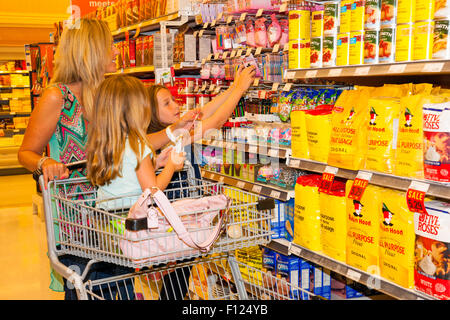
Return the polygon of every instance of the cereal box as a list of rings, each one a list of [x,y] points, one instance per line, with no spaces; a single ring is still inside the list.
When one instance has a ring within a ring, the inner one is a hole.
[[[434,18],[435,6],[435,2],[436,2],[440,1],[430,0],[416,0],[416,6],[415,21],[431,20]]]
[[[414,24],[402,24],[397,26],[396,31],[397,35],[396,40],[395,62],[410,61],[413,59],[414,39]]]
[[[351,7],[351,18],[350,31],[359,31],[364,30],[365,16],[365,2],[362,0],[354,0]]]
[[[356,65],[363,64],[364,62],[364,31],[360,31],[356,32],[351,32],[350,35],[349,56],[349,64],[352,65]]]
[[[415,22],[416,4],[416,0],[397,0],[397,24],[411,23]]]
[[[422,22],[416,22],[414,28],[414,49],[413,60],[426,60],[432,58],[433,45],[434,27],[434,21],[424,21]]]
[[[293,256],[286,256],[279,253],[275,253],[276,259],[277,276],[291,284],[289,291],[289,287],[280,285],[281,283],[277,281],[277,288],[278,292],[284,296],[288,296],[294,299],[298,299],[301,291],[297,289],[298,287],[300,275],[300,258]]]
[[[339,33],[346,33],[350,32],[351,16],[351,11],[352,1],[350,0],[342,0],[340,4],[340,22]]]
[[[323,35],[323,30],[324,14],[324,10],[323,6],[319,5],[316,5],[313,10],[311,14],[311,36],[312,38],[317,37],[322,37]]]
[[[344,66],[349,64],[349,50],[350,34],[348,33],[339,34],[337,38],[336,59],[336,65],[339,66]]]
[[[442,300],[450,300],[450,270],[449,266],[450,256],[450,207],[449,203],[437,201],[428,201],[424,203],[428,214],[424,214],[414,213],[414,223],[416,236],[415,243],[415,285],[416,289]]]
[[[433,40],[432,59],[446,59],[450,58],[450,46],[448,40],[448,31],[450,20],[436,20],[435,23]]]

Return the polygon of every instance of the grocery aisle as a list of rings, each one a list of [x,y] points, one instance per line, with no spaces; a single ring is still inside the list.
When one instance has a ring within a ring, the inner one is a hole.
[[[45,223],[40,220],[37,215],[32,215],[32,196],[35,192],[35,185],[31,175],[19,175],[15,176],[0,176],[0,183],[0,225],[0,271],[2,275],[0,279],[0,300],[59,300],[64,298],[63,293],[57,293],[48,289],[50,279],[47,252],[45,230]]]

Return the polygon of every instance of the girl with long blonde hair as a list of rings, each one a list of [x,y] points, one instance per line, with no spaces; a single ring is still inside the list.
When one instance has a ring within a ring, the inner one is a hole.
[[[88,179],[95,185],[99,186],[97,193],[97,206],[101,206],[102,199],[140,194],[146,188],[158,187],[161,191],[165,189],[171,180],[173,173],[183,168],[185,155],[172,153],[161,173],[157,177],[155,173],[154,151],[147,137],[146,132],[151,120],[151,110],[147,91],[141,81],[134,77],[122,75],[116,75],[107,78],[100,86],[95,96],[94,101],[96,108],[92,115],[89,131],[87,149],[87,167]],[[105,209],[115,209],[110,206],[105,206]]]

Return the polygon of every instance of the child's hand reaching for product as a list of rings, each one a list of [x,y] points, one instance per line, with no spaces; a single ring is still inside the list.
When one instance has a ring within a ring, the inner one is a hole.
[[[176,123],[175,122],[172,126],[173,131],[179,130],[181,129],[189,131],[191,130],[195,121],[196,120],[201,118],[201,111],[200,107],[195,109],[187,111]]]
[[[157,156],[155,166],[155,170],[165,167],[169,159],[171,151],[173,150],[173,147],[169,147],[161,151],[161,153]]]
[[[241,68],[243,68],[241,65],[236,73],[235,84],[236,88],[240,89],[244,93],[246,92],[251,85],[253,83],[256,72],[256,70],[255,66],[250,66],[243,69]]]
[[[186,160],[186,154],[185,152],[177,153],[174,148],[170,153],[170,158],[167,164],[168,165],[173,166],[174,171],[179,171],[183,169],[185,160]]]

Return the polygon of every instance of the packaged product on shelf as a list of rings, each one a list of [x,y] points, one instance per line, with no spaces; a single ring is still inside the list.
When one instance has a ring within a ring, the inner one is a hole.
[[[426,179],[447,183],[450,182],[450,102],[444,102],[442,103],[427,103],[423,105],[423,117],[424,125],[423,129],[424,133],[424,174]]]
[[[267,33],[268,43],[270,48],[273,48],[275,44],[279,43],[281,36],[282,31],[281,30],[281,26],[278,21],[275,14],[271,14],[271,23],[267,29]]]
[[[306,135],[306,129],[305,110],[293,110],[291,114],[292,139],[291,143],[292,157],[296,158],[309,159],[309,154],[308,143]]]
[[[380,25],[382,26],[393,25],[396,23],[397,13],[397,0],[381,0],[381,18]]]
[[[447,19],[443,20],[436,20],[434,30],[433,40],[432,59],[446,59],[450,58],[450,48],[448,36],[448,29],[450,24],[450,20]]]
[[[246,27],[246,43],[247,45],[252,47],[256,47],[255,38],[255,28],[254,23],[252,19],[248,19],[247,21],[246,19],[245,29]]]
[[[295,289],[298,287],[300,275],[300,258],[293,256],[286,256],[276,252],[276,259],[277,267],[276,265],[277,273],[277,278],[283,279],[287,282],[291,284],[290,288],[286,285],[282,285],[282,282],[277,282],[277,292],[283,296],[288,296],[294,299],[298,299],[300,293],[298,289]]]
[[[395,43],[396,43],[395,48],[395,62],[409,61],[413,61],[414,43],[414,24],[400,24],[402,25],[397,25],[396,30],[396,35],[397,35]]]
[[[379,62],[394,62],[395,46],[395,27],[384,27],[380,29],[379,38]]]
[[[295,188],[295,204],[294,223],[295,227],[294,232],[294,238],[293,242],[299,245],[316,252],[321,252],[322,248],[321,244],[320,225],[320,210],[319,193],[318,188],[321,182],[321,175],[315,174],[299,176]]]
[[[364,63],[364,31],[359,31],[357,32],[351,32],[350,35],[349,56],[349,64],[352,65],[359,65]]]
[[[293,242],[295,227],[295,223],[294,219],[295,213],[295,199],[292,198],[286,202],[286,216],[284,228],[285,230],[284,238],[291,242],[292,240]]]
[[[434,19],[446,19],[450,18],[450,4],[448,0],[441,0],[435,2],[434,17]]]
[[[130,62],[129,67],[136,67],[136,39],[130,39],[129,42],[129,64]]]
[[[342,299],[351,299],[358,298],[363,296],[362,290],[359,290],[361,286],[352,280],[342,275],[332,271],[330,273],[331,281],[330,279],[331,293],[331,297],[333,300],[338,297]]]
[[[285,231],[284,227],[286,219],[286,203],[283,201],[279,200],[275,200],[275,207],[273,211],[271,222],[271,229],[273,232],[272,239],[286,238],[285,237]]]
[[[301,295],[300,296],[301,300],[310,300],[311,296],[306,292],[310,292],[311,286],[311,272],[312,264],[309,262],[303,259],[299,259],[300,273],[300,275],[299,282],[301,290],[302,289],[306,291],[301,291]]]
[[[310,287],[309,291],[318,296],[322,296],[323,292],[322,287],[323,281],[322,276],[323,272],[322,271],[322,267],[315,264],[311,264],[310,271]]]
[[[416,236],[415,243],[415,289],[431,295],[442,300],[450,300],[450,274],[449,263],[450,241],[450,206],[448,202],[434,201],[428,201],[424,203],[428,214],[424,214],[414,213],[414,224]]]
[[[422,21],[420,22],[416,22],[414,26],[414,49],[413,60],[427,60],[432,58],[433,48],[434,26],[434,21]]]
[[[399,126],[400,100],[396,98],[385,97],[369,98],[370,121],[367,125],[367,146],[365,168],[369,170],[374,170],[380,172],[392,174],[394,170],[395,152],[397,148],[397,141]]]
[[[338,31],[339,21],[339,4],[336,2],[325,2],[323,3],[324,7],[324,13],[323,18],[324,16],[323,29],[323,35],[336,35]]]
[[[327,269],[323,268],[322,269],[322,297],[328,300],[331,300],[331,271]]]
[[[414,213],[410,212],[405,201],[406,196],[405,193],[385,188],[382,193],[382,205],[380,209],[380,244],[379,248],[380,264],[380,275],[384,278],[397,284],[405,288],[414,289],[414,241],[415,237],[414,224]]]
[[[350,33],[339,33],[337,37],[336,58],[336,65],[339,66],[344,66],[349,64],[349,51],[350,37]]]
[[[311,11],[307,8],[297,10],[289,10],[289,40],[304,39],[309,39],[311,36],[311,26],[310,17]]]
[[[380,217],[379,211],[381,207],[382,193],[383,189],[369,184],[365,190],[360,201],[348,198],[348,195],[353,184],[353,180],[348,180],[346,184],[347,203],[346,207],[347,213],[347,229],[348,231],[346,241],[346,260],[347,264],[370,274],[378,274],[379,268],[379,247]]]
[[[397,0],[397,24],[412,23],[416,22],[415,14],[416,16],[416,0]]]
[[[323,67],[331,67],[336,66],[336,54],[337,36],[333,35],[335,36],[324,36],[323,40],[322,59],[322,63]]]
[[[350,31],[351,17],[351,12],[352,0],[344,0],[340,2],[340,20],[339,33],[349,33]]]
[[[333,182],[330,192],[328,194],[323,192],[319,193],[320,214],[321,236],[322,249],[325,254],[334,259],[345,263],[346,259],[346,246],[347,224],[347,218],[345,192],[345,183],[336,179]]]
[[[330,142],[331,123],[333,105],[323,105],[316,108],[305,112],[306,130],[306,135],[308,143],[309,157],[312,161],[313,160],[325,163],[328,159],[328,155]]]
[[[288,54],[289,64],[289,69],[310,68],[310,54],[311,56],[310,47],[310,38],[306,39],[289,40],[289,50]]]
[[[280,41],[279,43],[281,48],[284,48],[285,45],[288,44],[289,40],[289,28],[288,19],[280,19],[281,32],[281,36]]]
[[[416,0],[416,6],[415,21],[431,20],[434,18],[435,6],[435,2],[442,2],[442,0]]]
[[[351,16],[350,31],[359,31],[364,30],[365,16],[365,1],[363,0],[353,0],[351,8]]]
[[[270,249],[266,247],[262,247],[262,267],[264,272],[270,272],[274,277],[276,274],[276,257],[275,252]]]
[[[332,127],[330,135],[330,148],[327,162],[329,165],[352,170],[359,170],[364,164],[364,151],[367,141],[367,131],[364,125],[369,118],[366,111],[367,107],[367,102],[369,94],[369,89],[359,89],[355,90],[344,90],[337,100],[333,109],[331,124]]]
[[[365,5],[365,21],[364,28],[367,29],[378,29],[380,26],[381,12],[381,8],[382,0],[366,0]]]
[[[310,67],[313,68],[318,68],[322,67],[322,37],[318,37],[314,38],[311,38],[310,49]]]
[[[291,114],[292,104],[292,100],[297,93],[293,91],[285,92],[285,91],[281,93],[278,104],[278,116],[279,116],[281,120],[285,122],[289,120]]]
[[[400,98],[400,109],[399,120],[400,118],[397,148],[395,153],[394,172],[395,175],[415,178],[420,179],[424,179],[423,158],[423,112],[422,108],[423,104],[422,99],[424,95],[430,94],[432,85],[428,85],[428,89],[420,94],[405,96]]]
[[[143,41],[144,37],[138,37],[136,40],[136,66],[139,67],[144,65],[144,60]]]
[[[365,30],[364,37],[364,64],[373,64],[378,63],[379,45],[379,30]]]
[[[312,7],[311,18],[311,38],[322,37],[323,35],[324,12],[324,8],[323,5],[316,5]],[[309,22],[304,22],[307,23]]]
[[[265,26],[266,19],[263,17],[256,19],[255,24],[255,46],[264,48],[268,47],[267,31],[266,24]]]

